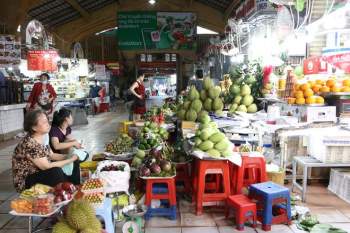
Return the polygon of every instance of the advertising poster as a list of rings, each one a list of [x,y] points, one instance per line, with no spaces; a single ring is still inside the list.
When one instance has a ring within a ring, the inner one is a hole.
[[[21,54],[21,46],[20,42],[16,39],[14,35],[0,35],[0,67],[7,67],[13,65],[18,65],[20,64]]]
[[[185,50],[195,49],[196,23],[197,19],[196,14],[183,12],[146,12],[133,11],[129,12],[119,12],[117,16],[118,24],[118,43],[119,49],[126,50],[149,49],[162,49]]]
[[[27,66],[28,70],[37,71],[43,71],[50,72],[57,71],[57,63],[59,55],[58,54],[56,50],[32,50],[27,52]]]

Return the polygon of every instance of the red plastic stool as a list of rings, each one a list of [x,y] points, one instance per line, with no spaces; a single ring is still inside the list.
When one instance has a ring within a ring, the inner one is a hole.
[[[244,187],[249,187],[249,185],[259,183],[266,182],[267,180],[266,167],[265,159],[262,157],[256,157],[242,156],[242,163],[241,167],[238,168],[236,175],[231,181],[236,183],[236,194],[241,194],[243,186]]]
[[[220,187],[220,175],[218,174],[208,174],[205,181],[205,192],[218,192]],[[200,160],[199,159],[195,159],[192,163],[191,171],[192,181],[192,203],[195,203],[196,199],[197,192],[198,178],[199,162]]]
[[[191,178],[189,170],[189,163],[178,163],[180,164],[176,164],[176,174],[175,181],[178,182],[182,182],[184,185],[184,192],[188,194],[191,192]]]
[[[252,227],[256,229],[257,223],[257,211],[256,204],[249,199],[249,198],[244,195],[240,194],[236,195],[230,196],[227,199],[226,204],[227,202],[226,208],[226,212],[225,214],[227,219],[229,216],[229,212],[230,208],[228,207],[232,207],[235,211],[237,230],[242,231],[244,230],[244,223],[247,221],[252,220]]]
[[[151,205],[151,200],[155,199],[160,200],[168,200],[170,205],[172,206],[176,205],[176,194],[175,179],[173,178],[164,178],[160,179],[146,179],[146,192],[145,203],[146,207]],[[166,184],[168,192],[166,193],[153,193],[153,185],[155,184]]]
[[[198,160],[198,169],[197,173],[198,177],[196,197],[196,214],[198,215],[202,214],[203,208],[203,203],[208,202],[225,201],[230,194],[230,178],[228,161],[202,160]],[[223,191],[222,193],[214,192],[216,193],[205,193],[205,178],[207,174],[221,174],[223,178],[222,179],[222,183],[220,187],[222,187]]]

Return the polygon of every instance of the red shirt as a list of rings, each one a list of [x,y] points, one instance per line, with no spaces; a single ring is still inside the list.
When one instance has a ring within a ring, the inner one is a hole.
[[[44,85],[40,82],[36,82],[38,83],[35,83],[32,90],[30,95],[28,99],[28,101],[31,105],[30,104],[30,108],[33,108],[36,103],[38,103],[38,99],[42,91],[42,86]],[[57,95],[54,89],[50,84],[46,84],[47,91],[49,92],[50,96],[50,98],[54,98],[54,100],[57,96]]]

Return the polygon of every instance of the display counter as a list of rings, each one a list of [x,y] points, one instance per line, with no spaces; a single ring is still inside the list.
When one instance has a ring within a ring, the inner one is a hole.
[[[0,141],[4,141],[12,138],[17,134],[23,130],[24,113],[24,109],[26,105],[26,103],[22,103],[24,104],[18,104],[6,105],[0,106]]]

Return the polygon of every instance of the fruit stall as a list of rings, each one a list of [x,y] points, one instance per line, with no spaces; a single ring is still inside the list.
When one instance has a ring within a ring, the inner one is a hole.
[[[293,186],[299,187],[296,178],[305,175],[296,169],[295,155],[313,156],[321,165],[316,167],[333,167],[341,162],[343,168],[350,164],[348,160],[349,145],[348,126],[337,124],[337,111],[343,118],[346,113],[337,106],[327,106],[328,95],[346,89],[349,83],[348,79],[309,80],[303,75],[290,68],[285,69],[285,84],[273,75],[273,70],[256,63],[233,66],[217,87],[209,77],[203,79],[203,90],[197,90],[195,86],[188,87],[188,92],[171,101],[166,101],[160,106],[154,106],[145,113],[141,121],[129,122],[121,122],[119,133],[113,140],[105,144],[105,151],[93,155],[91,161],[81,162],[81,186],[75,186],[70,183],[63,183],[53,187],[38,185],[23,191],[20,196],[11,203],[12,215],[27,216],[31,223],[33,216],[48,217],[60,213],[64,213],[53,227],[53,232],[100,232],[102,228],[109,232],[143,232],[145,222],[155,216],[162,216],[173,220],[177,218],[177,204],[180,199],[193,200],[195,215],[202,215],[206,210],[208,202],[227,203],[226,211],[240,209],[243,203],[258,209],[253,214],[253,218],[244,219],[236,216],[237,229],[244,230],[244,222],[250,219],[253,227],[260,221],[262,230],[269,231],[273,224],[291,224],[297,214],[296,207],[289,202],[295,197],[284,185],[289,180],[293,180]],[[272,195],[270,189],[282,196],[274,201],[281,204],[275,207],[273,214],[261,205],[266,195]],[[328,173],[316,174],[322,178],[328,178]],[[303,217],[299,224],[311,220]],[[296,138],[304,143],[295,143]],[[95,216],[101,217],[103,224]],[[334,91],[325,93],[325,89]],[[313,225],[318,226],[316,219]],[[93,229],[86,227],[93,225]]]

